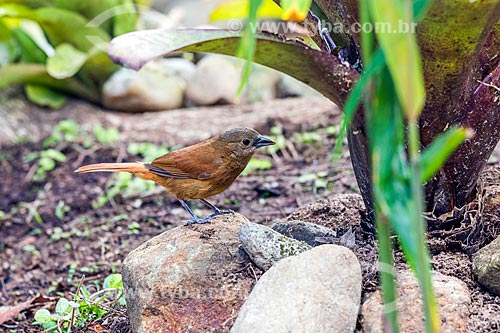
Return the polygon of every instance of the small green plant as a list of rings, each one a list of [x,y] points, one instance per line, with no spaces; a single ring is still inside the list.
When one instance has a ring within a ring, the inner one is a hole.
[[[310,144],[318,142],[321,142],[322,138],[321,134],[315,131],[316,132],[297,132],[293,134],[293,136],[298,143],[305,144]]]
[[[82,130],[78,123],[72,120],[62,120],[55,126],[51,134],[48,138],[43,141],[43,147],[52,147],[62,142],[75,142],[83,136]]]
[[[36,161],[38,167],[33,177],[33,181],[41,181],[45,180],[48,172],[53,170],[56,166],[58,162],[66,162],[66,156],[61,152],[51,148],[38,152],[32,152],[26,156],[25,161],[28,162]]]
[[[58,301],[55,308],[55,312],[51,312],[47,309],[41,309],[36,312],[34,317],[35,319],[34,325],[41,325],[46,332],[59,331],[71,332],[72,328],[77,327],[85,327],[95,321],[100,319],[107,314],[114,308],[126,305],[123,288],[122,278],[120,274],[111,274],[105,278],[102,289],[92,293],[83,285],[84,277],[80,280],[75,296],[70,300],[62,296]]]
[[[140,232],[140,225],[139,223],[134,221],[128,225],[128,234],[134,235],[135,234],[139,234]]]
[[[60,220],[63,220],[65,217],[66,213],[68,213],[69,212],[71,208],[63,201],[65,200],[59,200],[54,213],[56,217]]]
[[[241,174],[243,176],[245,176],[255,171],[263,170],[267,170],[272,168],[272,162],[266,159],[254,158],[250,160],[248,164]]]
[[[137,155],[142,157],[144,161],[151,161],[160,156],[170,151],[168,145],[161,145],[161,146],[150,143],[145,142],[143,143],[130,143],[127,147],[127,152],[130,154]]]
[[[303,174],[299,177],[298,181],[303,184],[310,183],[314,192],[318,192],[318,190],[327,188],[329,183],[328,176],[328,172],[320,172],[316,173],[309,173]]]
[[[115,143],[120,140],[120,135],[117,129],[113,127],[106,129],[99,125],[94,125],[93,130],[96,140],[100,143],[106,145],[111,145]]]

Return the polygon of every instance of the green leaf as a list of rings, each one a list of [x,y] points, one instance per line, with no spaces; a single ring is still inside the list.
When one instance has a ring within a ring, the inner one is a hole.
[[[421,177],[421,182],[425,183],[432,178],[437,171],[442,167],[449,157],[463,142],[468,136],[471,136],[469,130],[462,128],[453,127],[436,138],[434,140],[422,153],[420,161]]]
[[[248,4],[249,0],[238,0],[234,1],[228,0],[230,1],[224,1],[218,4],[216,8],[212,11],[209,18],[211,22],[223,20],[238,19],[246,19],[248,15]],[[257,18],[279,18],[283,15],[283,11],[273,0],[263,0],[261,5],[257,12]]]
[[[62,153],[61,152],[54,149],[48,149],[43,151],[42,150],[41,155],[42,157],[46,157],[54,160],[58,162],[65,162],[66,160],[66,156]]]
[[[39,161],[40,168],[45,171],[50,171],[54,169],[56,165],[55,161],[52,159],[48,157],[41,157]]]
[[[104,129],[104,128],[99,125],[95,125],[93,128],[94,134],[98,142],[99,142],[103,144],[112,144],[118,141],[119,141],[120,137],[119,131],[115,128]]]
[[[44,7],[33,10],[25,6],[13,3],[0,5],[0,16],[29,19],[39,23],[46,33],[51,44],[56,46],[63,43],[68,43],[83,51],[87,51],[96,46],[101,46],[110,40],[110,36],[97,26],[89,24],[86,18],[75,12],[59,8],[51,7]]]
[[[21,29],[16,28],[11,31],[14,37],[21,49],[21,62],[34,63],[45,63],[47,56],[43,50],[39,48],[37,44],[33,41],[29,35]]]
[[[66,96],[44,86],[33,84],[27,84],[25,87],[25,91],[27,96],[30,101],[38,105],[43,106],[49,107],[53,109],[58,109],[63,106],[66,102]]]
[[[121,35],[135,30],[136,25],[139,14],[138,13],[133,0],[122,0],[123,4],[120,7],[120,13],[113,18],[114,25],[113,26],[113,36]]]
[[[80,51],[71,45],[66,43],[62,43],[55,50],[55,54],[47,60],[47,72],[53,77],[57,79],[63,79],[71,77],[79,71],[86,61],[89,56],[85,53]]]
[[[58,300],[58,301],[55,309],[56,313],[62,316],[63,316],[70,307],[69,301],[66,298],[62,297]]]
[[[100,93],[90,87],[86,87],[80,82],[74,78],[70,78],[62,80],[55,79],[47,74],[45,66],[41,64],[11,64],[6,66],[0,67],[0,89],[12,84],[23,83],[30,83],[49,87],[54,89],[72,94],[94,102],[100,102]]]
[[[103,286],[104,289],[112,288],[117,289],[122,288],[123,285],[122,278],[121,274],[111,274],[107,276],[104,281]]]
[[[411,33],[411,29],[415,29],[413,21],[413,16],[408,16],[402,1],[387,1],[369,0],[370,15],[375,23],[382,23],[386,25],[386,29],[376,29],[376,36],[384,53],[387,64],[393,80],[396,92],[404,112],[408,119],[413,120],[417,119],[424,105],[425,99],[425,91],[420,54],[416,39],[416,33]],[[410,30],[407,33],[404,29]]]
[[[43,324],[49,323],[53,321],[53,317],[47,309],[41,309],[37,310],[34,316],[34,318],[38,323]]]
[[[286,40],[282,36],[269,34],[257,35],[257,50],[254,61],[287,74],[309,85],[320,92],[333,101],[342,106],[348,94],[359,75],[355,70],[340,63],[338,56],[312,49],[300,41]],[[235,54],[241,33],[223,30],[182,29],[184,30],[150,30],[134,32],[120,36],[112,40],[108,49],[108,53],[112,60],[131,68],[138,69],[144,66],[147,62],[173,52],[210,52],[231,55]],[[325,75],[326,71],[330,75]]]

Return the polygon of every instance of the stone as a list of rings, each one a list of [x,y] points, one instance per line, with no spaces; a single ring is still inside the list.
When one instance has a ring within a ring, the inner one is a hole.
[[[300,333],[323,332],[353,332],[356,326],[361,294],[361,270],[355,255],[347,248],[329,244],[319,246],[295,256],[283,259],[262,275],[256,284],[247,300],[242,307],[230,332],[235,333]]]
[[[128,254],[124,261],[122,272],[128,310],[132,331],[136,333],[209,332],[227,332],[232,324],[235,316],[253,286],[254,278],[245,273],[244,266],[249,263],[248,258],[240,248],[238,234],[242,225],[249,220],[238,214],[225,214],[216,217],[210,223],[184,225],[169,230],[149,240]]]
[[[300,96],[303,97],[309,96],[310,97],[314,96],[315,97],[322,97],[321,93],[318,92],[309,86],[302,82],[290,76],[285,74],[281,74],[280,79],[278,83],[278,93],[279,97],[283,98]]]
[[[260,65],[252,64],[251,72],[247,84],[240,97],[236,95],[241,82],[241,75],[244,64],[243,60],[221,55],[211,54],[205,56],[198,62],[196,71],[192,79],[188,81],[186,92],[186,96],[191,103],[195,105],[210,105],[218,103],[245,103],[272,100],[276,98],[277,94],[277,84],[279,80],[279,73],[273,70]]]
[[[500,236],[499,236],[489,244],[482,248],[472,256],[473,271],[478,280],[479,283],[497,295],[500,295]]]
[[[211,105],[219,102],[232,103],[236,101],[236,93],[241,81],[241,64],[226,56],[216,55],[209,54],[202,58],[197,64],[197,68],[194,75],[187,85],[186,96],[194,105]]]
[[[174,75],[169,69],[157,62],[150,62],[138,72],[129,69],[123,68],[113,74],[104,85],[103,90],[103,103],[106,108],[115,110],[135,112],[142,111],[154,111],[174,109],[182,106],[183,102],[186,83],[183,79]]]
[[[273,223],[270,227],[274,230],[288,237],[301,241],[305,242],[311,246],[315,246],[319,244],[316,239],[324,237],[336,237],[336,232],[329,228],[315,224],[296,220],[291,221],[280,221]]]
[[[471,302],[471,296],[466,284],[462,281],[455,277],[445,275],[433,271],[432,280],[434,291],[436,295],[440,313],[441,323],[440,333],[456,333],[467,332],[467,324],[469,316],[469,309]],[[397,274],[397,296],[398,320],[401,332],[425,332],[423,317],[422,303],[419,285],[412,272],[408,270]],[[376,291],[368,297],[362,307],[363,323],[363,332],[368,333],[383,332],[383,309],[380,291]]]
[[[186,82],[190,81],[194,75],[196,71],[196,65],[192,62],[186,59],[177,57],[175,58],[168,58],[160,59],[156,62],[164,68],[174,76],[182,78]]]
[[[266,271],[277,262],[282,259],[287,257],[292,256],[311,249],[309,245],[304,242],[289,238],[281,234],[266,226],[254,223],[247,223],[241,227],[239,237],[242,247],[256,265],[263,270]]]

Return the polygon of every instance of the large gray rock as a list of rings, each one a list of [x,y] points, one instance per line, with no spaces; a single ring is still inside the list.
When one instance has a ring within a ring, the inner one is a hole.
[[[317,239],[327,237],[336,237],[336,232],[329,228],[315,224],[301,221],[279,221],[272,224],[271,227],[274,230],[288,237],[301,241],[305,242],[310,245],[314,246],[318,245]]]
[[[472,256],[473,270],[478,279],[478,282],[494,293],[500,296],[500,237],[497,237],[493,242],[482,248]]]
[[[114,73],[105,84],[103,88],[103,103],[106,108],[124,111],[153,111],[173,109],[178,108],[182,105],[186,86],[186,82],[181,78],[176,76],[165,66],[157,62],[151,62],[137,72],[129,69],[123,68]]]
[[[238,214],[228,214],[216,217],[211,223],[180,226],[165,232],[151,239],[129,253],[124,262],[122,272],[130,321],[134,333],[213,332],[227,332],[244,300],[250,292],[254,281],[253,277],[245,274],[243,269],[248,262],[244,253],[239,247],[238,233],[241,226],[249,220]]]
[[[456,333],[467,332],[467,324],[469,316],[469,309],[471,302],[471,295],[465,283],[457,278],[441,274],[437,272],[433,272],[432,280],[434,291],[436,295],[440,313],[441,325],[440,333]],[[422,302],[421,298],[420,289],[412,271],[405,271],[397,274],[397,297],[398,321],[400,326],[401,332],[425,332],[423,320]],[[363,305],[362,309],[363,319],[363,329],[365,333],[376,333],[383,332],[383,318],[384,314],[380,291],[377,291],[370,295]]]
[[[247,223],[241,227],[239,237],[243,248],[255,264],[260,268],[265,271],[281,259],[298,254],[310,249],[312,247],[304,242],[289,238],[277,232],[266,226],[254,223]]]
[[[355,328],[361,293],[361,272],[359,264],[354,254],[346,248],[335,245],[322,245],[295,256],[283,259],[261,276],[241,310],[230,333],[298,333],[327,332],[353,332]]]

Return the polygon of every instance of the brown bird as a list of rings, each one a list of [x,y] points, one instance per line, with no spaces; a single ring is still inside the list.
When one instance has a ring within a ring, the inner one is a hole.
[[[275,144],[272,140],[260,135],[257,131],[247,128],[235,128],[194,145],[170,152],[149,163],[136,162],[132,163],[105,163],[93,164],[80,167],[74,172],[81,173],[102,171],[115,172],[128,172],[146,180],[151,180],[164,187],[179,200],[181,204],[193,218],[186,222],[206,223],[219,214],[232,213],[232,210],[220,210],[205,199],[222,192],[230,186],[247,165],[257,148]],[[186,200],[198,199],[215,211],[214,213],[203,219],[198,218],[189,207]]]

